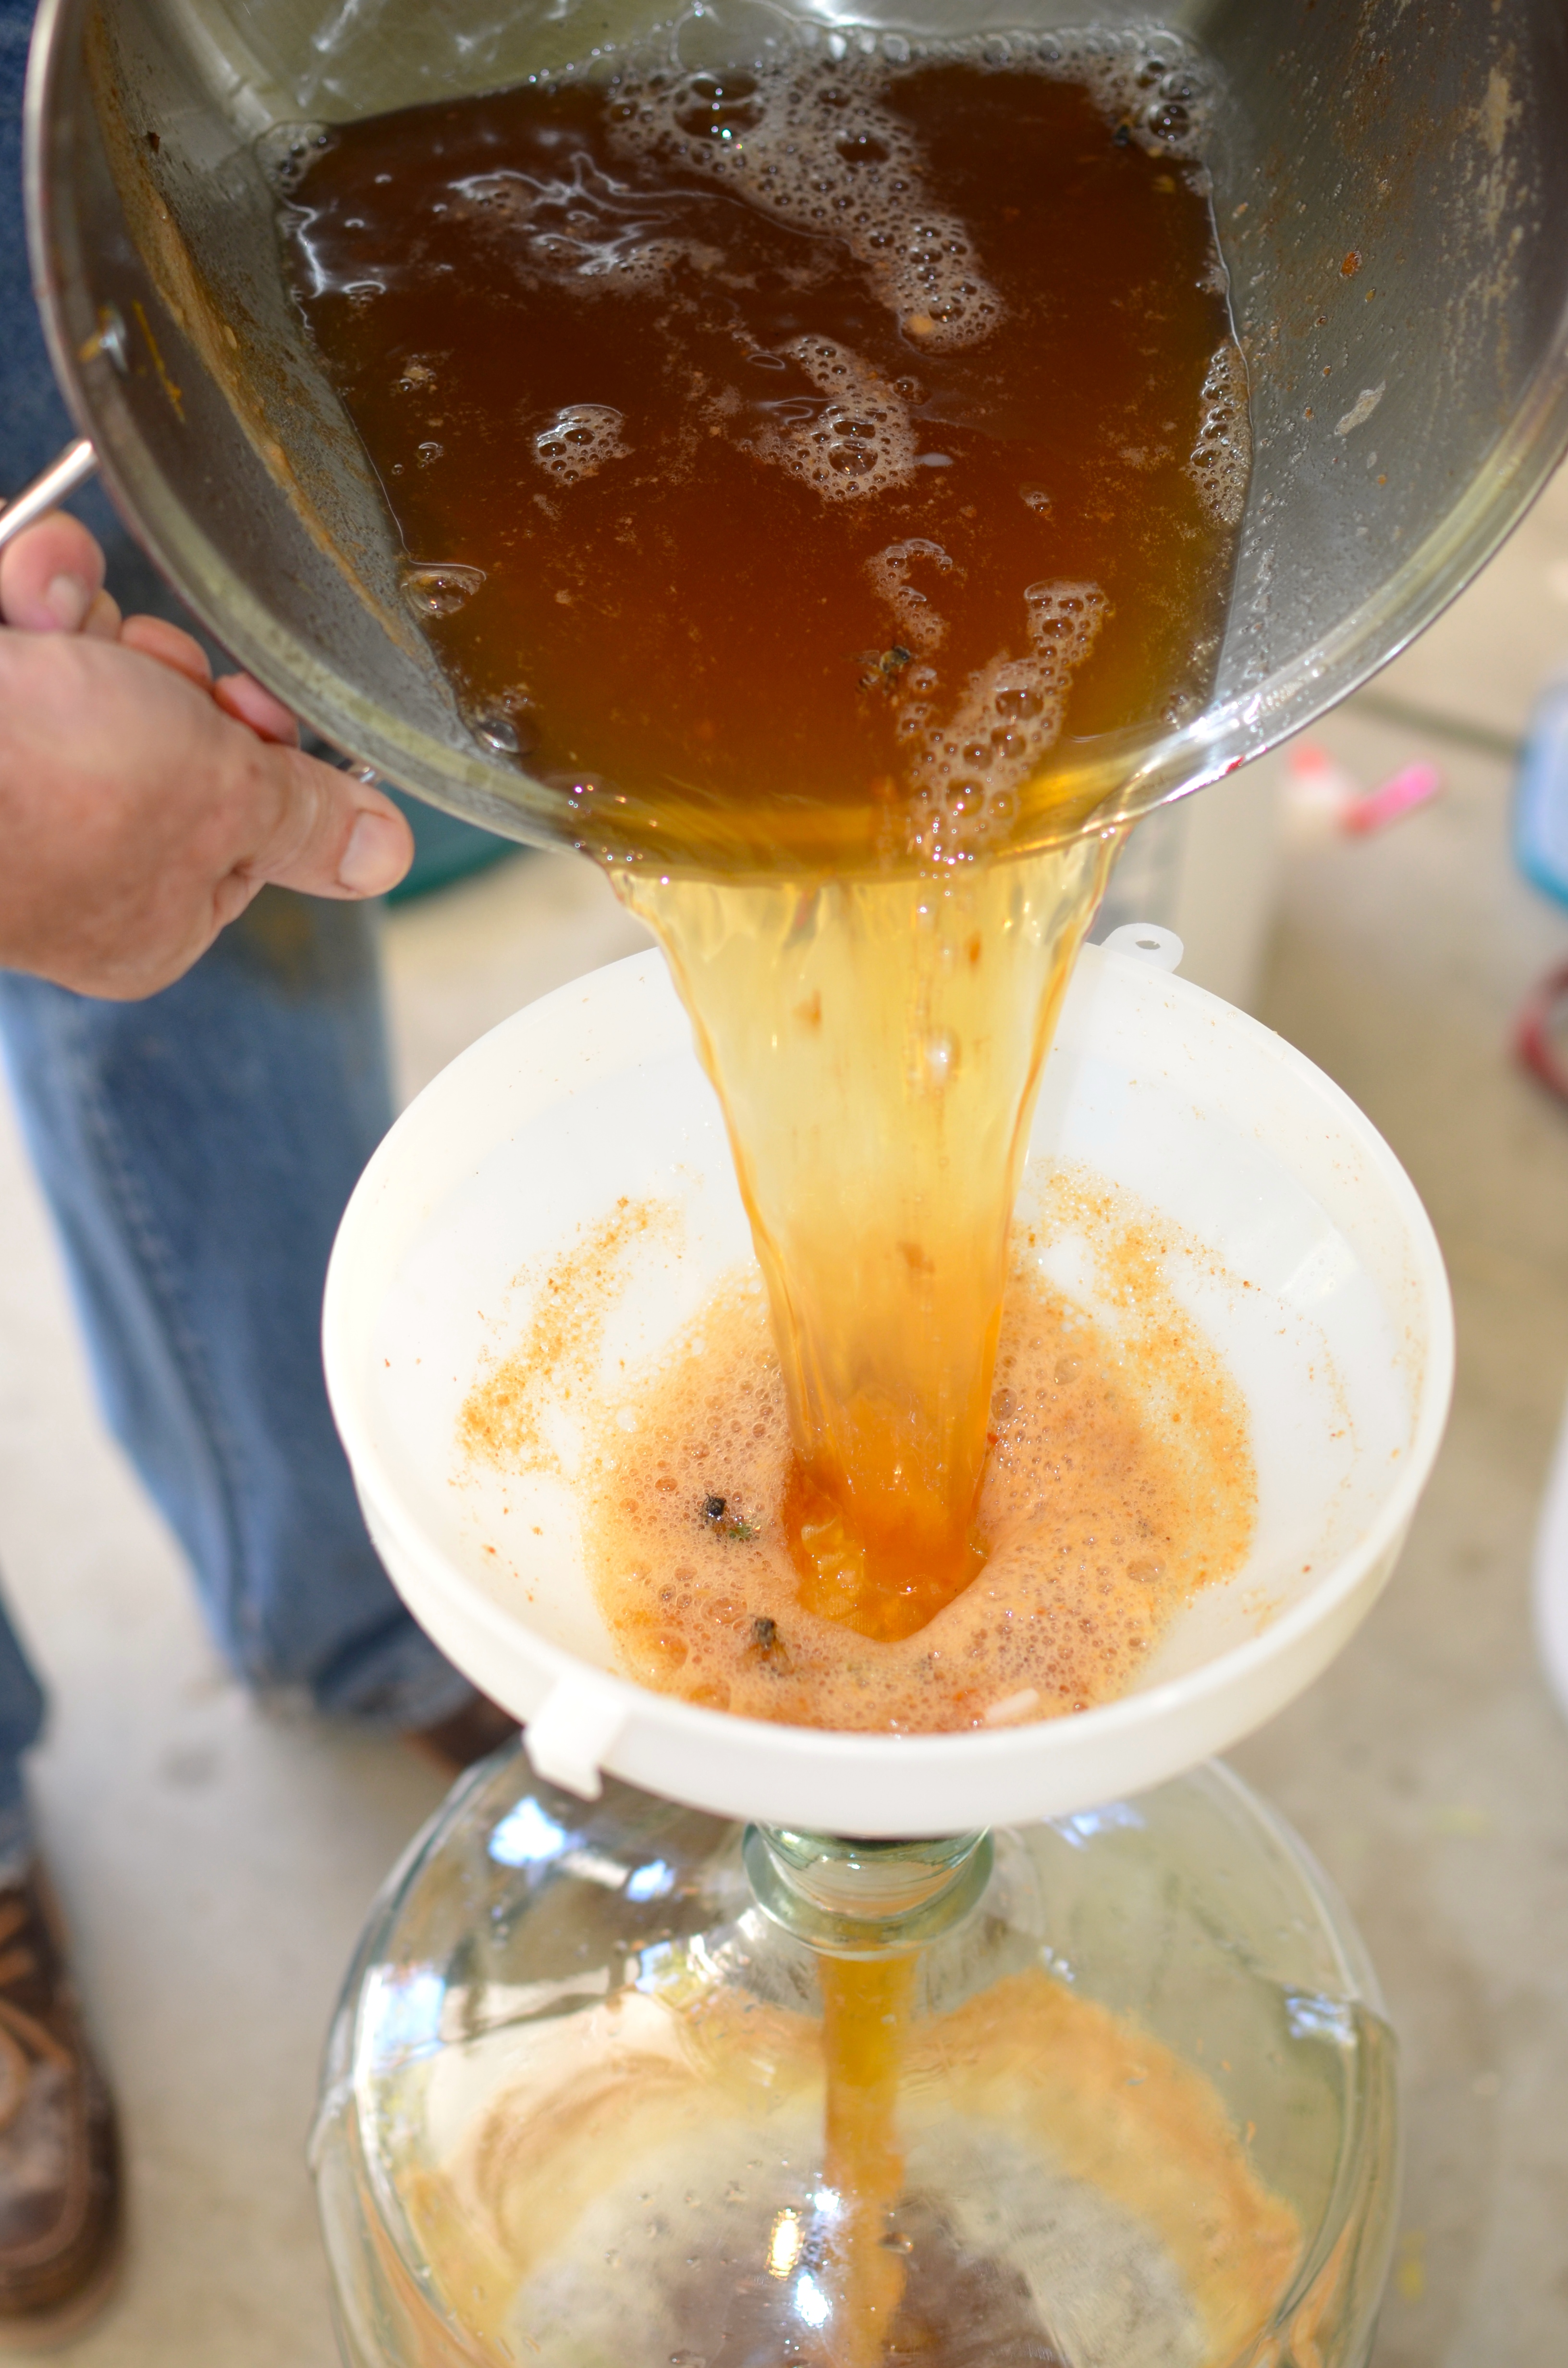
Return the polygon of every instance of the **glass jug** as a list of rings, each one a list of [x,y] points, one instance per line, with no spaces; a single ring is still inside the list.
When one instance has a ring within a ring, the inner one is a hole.
[[[729,1824],[614,1783],[591,1805],[539,1781],[520,1748],[474,1771],[415,1845],[373,1911],[329,2044],[313,2156],[345,2360],[354,2368],[752,2368],[870,2361],[932,2368],[1361,2368],[1387,2265],[1398,2192],[1392,2044],[1370,1970],[1346,1913],[1291,1831],[1217,1762],[1138,1798],[1042,1825],[937,1843],[843,1844]],[[841,2269],[847,2199],[824,2137],[824,2005],[844,2016],[844,1966],[879,2039],[898,2141],[878,2243],[888,2307],[873,2341],[853,2323]]]

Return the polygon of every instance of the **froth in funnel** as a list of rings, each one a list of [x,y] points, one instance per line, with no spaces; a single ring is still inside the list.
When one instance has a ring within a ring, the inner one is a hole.
[[[1062,1174],[1017,1240],[991,1406],[991,1459],[975,1520],[988,1559],[969,1590],[903,1642],[880,1644],[804,1607],[782,1516],[792,1452],[779,1369],[756,1285],[736,1277],[632,1388],[607,1389],[599,1358],[605,1323],[626,1275],[622,1252],[669,1230],[670,1216],[630,1208],[551,1267],[528,1333],[474,1383],[460,1417],[460,1455],[505,1472],[561,1467],[551,1406],[573,1406],[587,1449],[572,1474],[595,1590],[628,1676],[702,1706],[808,1726],[897,1734],[995,1728],[1082,1709],[1128,1690],[1178,1607],[1241,1565],[1254,1532],[1256,1485],[1244,1403],[1221,1361],[1179,1307],[1165,1269],[1187,1252],[1176,1229],[1087,1176]],[[1041,1280],[1037,1243],[1072,1238],[1095,1281],[1096,1314]]]

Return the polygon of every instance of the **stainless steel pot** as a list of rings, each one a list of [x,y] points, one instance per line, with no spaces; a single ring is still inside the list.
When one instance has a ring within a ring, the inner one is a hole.
[[[1251,379],[1255,460],[1233,612],[1210,711],[1153,744],[1084,744],[1081,760],[1108,815],[1135,811],[1211,780],[1308,723],[1409,643],[1483,563],[1539,490],[1568,443],[1568,17],[1555,0],[1189,0],[1166,13],[1173,74],[1191,37],[1219,63],[1226,87],[1215,204]],[[353,430],[322,373],[280,278],[267,158],[289,143],[287,130],[503,85],[653,28],[653,0],[43,0],[29,81],[27,169],[36,281],[61,381],[117,505],[159,565],[219,639],[325,737],[421,797],[525,840],[571,837],[569,801],[475,741],[400,592],[398,536]],[[827,0],[805,0],[796,17],[876,34],[1096,24],[1113,40],[1150,17],[1117,0],[875,0],[845,17]],[[783,21],[765,0],[703,0],[672,34],[691,63],[750,55]]]

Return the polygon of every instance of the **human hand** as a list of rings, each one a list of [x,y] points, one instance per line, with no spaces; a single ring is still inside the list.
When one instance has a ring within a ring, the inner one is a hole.
[[[123,1000],[150,995],[181,976],[267,882],[336,899],[378,895],[397,883],[413,858],[412,836],[400,812],[376,790],[299,752],[294,719],[264,689],[243,674],[213,679],[204,654],[189,635],[154,618],[123,619],[103,587],[104,556],[77,521],[58,513],[21,534],[0,555],[0,965],[32,973],[88,995]]]

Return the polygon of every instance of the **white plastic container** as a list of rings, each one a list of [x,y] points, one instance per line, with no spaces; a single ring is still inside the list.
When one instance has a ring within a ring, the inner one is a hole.
[[[990,1733],[908,1737],[794,1729],[684,1704],[622,1678],[586,1578],[569,1489],[537,1478],[492,1488],[459,1480],[456,1417],[503,1310],[520,1331],[532,1272],[627,1196],[677,1203],[684,1238],[651,1244],[611,1327],[617,1355],[653,1357],[722,1274],[750,1258],[749,1239],[716,1102],[690,1048],[689,1026],[656,953],[614,965],[528,1007],[468,1050],[415,1100],[379,1148],[347,1210],[329,1274],[324,1317],[327,1384],[373,1539],[412,1611],[457,1665],[527,1724],[532,1761],[551,1780],[591,1797],[604,1770],[694,1807],[801,1828],[869,1837],[946,1833],[1056,1816],[1154,1784],[1231,1746],[1311,1683],[1361,1621],[1391,1573],[1440,1440],[1452,1382],[1452,1318],[1441,1257],[1415,1190],[1382,1140],[1338,1088],[1281,1039],[1165,969],[1169,934],[1127,929],[1119,943],[1149,939],[1152,956],[1086,948],[1065,1005],[1031,1136],[1030,1172],[1059,1158],[1079,1162],[1156,1207],[1210,1255],[1188,1261],[1176,1285],[1246,1394],[1258,1476],[1258,1524],[1246,1565],[1177,1615],[1134,1693],[1076,1715]]]

